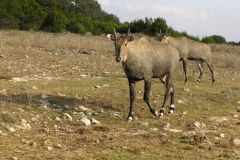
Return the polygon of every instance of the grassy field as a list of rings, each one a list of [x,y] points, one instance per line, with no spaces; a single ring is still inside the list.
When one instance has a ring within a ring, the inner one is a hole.
[[[154,117],[149,111],[147,106],[143,101],[143,82],[138,82],[137,87],[137,95],[134,109],[137,119],[130,123],[125,122],[129,107],[128,85],[121,64],[115,63],[113,43],[104,37],[82,36],[71,34],[53,34],[37,32],[0,31],[0,145],[0,159],[18,159],[23,160],[34,159],[96,159],[100,160],[111,159],[117,160],[122,159],[153,159],[240,159],[240,147],[238,140],[240,140],[240,112],[237,112],[240,105],[240,47],[221,45],[212,46],[216,79],[216,84],[212,86],[209,69],[205,66],[204,76],[201,83],[196,82],[199,74],[195,63],[191,62],[189,69],[189,83],[185,85],[181,63],[174,79],[174,84],[176,91],[176,110],[173,115],[166,115],[160,118]],[[151,100],[158,111],[163,100],[164,88],[159,80],[154,80],[151,93]],[[94,118],[99,121],[98,125],[83,126],[79,125],[84,113],[88,119]],[[83,111],[80,106],[90,109],[90,111]],[[70,115],[72,119],[66,118],[66,113]]]

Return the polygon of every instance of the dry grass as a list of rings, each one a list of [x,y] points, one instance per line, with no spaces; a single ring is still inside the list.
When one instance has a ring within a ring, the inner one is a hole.
[[[238,65],[232,65],[231,61],[238,64],[239,54],[234,52],[234,56],[229,56],[231,53],[218,49],[213,51],[215,55],[228,56],[228,60],[214,57],[217,84],[212,85],[209,71],[206,68],[202,83],[198,84],[196,80],[199,74],[195,63],[191,63],[189,70],[190,82],[184,86],[183,77],[183,72],[180,65],[174,82],[176,91],[176,111],[172,116],[167,115],[160,119],[152,116],[143,100],[143,82],[137,83],[137,96],[134,110],[138,120],[126,124],[125,118],[127,114],[129,102],[128,91],[128,85],[120,64],[116,64],[114,60],[113,47],[111,42],[102,37],[84,37],[72,34],[53,34],[34,32],[0,31],[0,53],[1,57],[0,68],[0,114],[0,159],[11,159],[14,155],[21,159],[141,159],[240,159],[239,147],[232,145],[232,138],[239,138],[240,130],[239,126],[240,122],[239,114],[236,109],[240,100],[240,70]],[[88,119],[93,117],[100,121],[102,125],[84,127],[80,126],[78,121],[80,117],[73,114],[80,105],[90,108],[97,114],[88,115]],[[158,80],[154,80],[151,93],[151,99],[155,107],[159,109],[164,93],[164,88]],[[21,124],[21,119],[25,119],[32,126],[31,130],[18,130],[12,133],[7,130],[6,126],[15,127]],[[196,130],[192,133],[188,126],[197,120],[207,126],[202,129]],[[55,117],[62,117],[62,113],[68,113],[73,116],[73,121],[56,121]],[[42,107],[40,101],[42,95],[48,95],[47,99],[51,105],[46,108]],[[183,131],[179,133],[173,133],[163,129],[166,123],[170,123],[170,128]],[[96,50],[95,55],[80,54],[79,49]],[[23,77],[25,81],[11,81],[15,77]],[[226,118],[221,122],[216,122],[217,118]],[[224,133],[225,137],[219,139],[220,133]],[[53,150],[48,151],[47,146],[52,146]],[[111,113],[117,113],[120,115],[115,117]],[[88,77],[80,77],[81,73]],[[230,46],[216,46],[225,48]],[[101,86],[101,88],[94,88],[94,86]]]
[[[55,33],[33,32],[18,31],[12,30],[8,31],[2,30],[1,32],[0,30],[1,43],[9,45],[15,47],[23,47],[27,48],[31,47],[46,48],[44,49],[54,50],[59,48],[70,49],[89,49],[94,50],[100,52],[113,52],[112,44],[108,41],[106,37],[102,36],[103,37],[97,36],[84,36],[76,34],[66,33],[67,34]]]

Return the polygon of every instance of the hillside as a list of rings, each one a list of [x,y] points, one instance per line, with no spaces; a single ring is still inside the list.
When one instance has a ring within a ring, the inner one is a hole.
[[[1,159],[84,159],[193,159],[240,159],[239,149],[240,131],[240,66],[240,47],[225,45],[212,45],[214,66],[216,74],[216,84],[212,85],[209,71],[205,66],[204,76],[201,83],[196,83],[199,72],[196,65],[193,61],[189,67],[190,82],[185,85],[182,68],[180,64],[174,82],[176,93],[176,110],[173,115],[166,115],[161,118],[153,117],[142,99],[143,95],[143,82],[137,83],[137,96],[134,110],[137,117],[132,123],[125,122],[129,107],[128,84],[121,65],[115,62],[114,47],[111,41],[102,36],[80,36],[76,34],[72,34],[33,32],[7,31],[2,30],[0,34],[0,153]],[[155,107],[159,109],[165,89],[157,78],[152,85],[151,100]],[[89,119],[93,118],[101,123],[96,125],[82,126],[80,120],[85,116]]]

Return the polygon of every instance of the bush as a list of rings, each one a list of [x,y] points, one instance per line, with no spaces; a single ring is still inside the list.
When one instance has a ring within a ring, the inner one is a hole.
[[[44,21],[43,26],[41,27],[44,31],[55,32],[61,32],[65,30],[66,22],[66,17],[62,14],[55,11],[51,12],[49,12],[45,20]]]
[[[202,42],[210,44],[222,44],[226,43],[226,41],[224,37],[217,35],[211,35],[213,36],[204,37],[202,40]]]
[[[74,33],[78,33],[85,34],[87,32],[85,28],[80,22],[76,21],[73,21],[68,24],[67,25],[67,30]]]

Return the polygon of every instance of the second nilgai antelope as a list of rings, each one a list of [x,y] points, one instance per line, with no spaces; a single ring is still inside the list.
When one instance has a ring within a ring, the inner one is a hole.
[[[185,37],[175,38],[172,37],[167,34],[162,34],[160,30],[159,39],[162,43],[166,43],[169,44],[178,50],[180,54],[180,59],[183,63],[183,68],[185,75],[185,83],[188,82],[187,69],[187,62],[188,60],[192,60],[196,61],[198,68],[200,72],[199,79],[198,77],[198,82],[200,82],[203,75],[203,62],[205,62],[210,70],[212,78],[212,82],[214,85],[215,81],[213,68],[212,61],[212,56],[211,49],[209,45],[201,42],[197,42],[189,39]]]
[[[134,101],[135,97],[135,89],[134,89],[136,81],[144,80],[144,100],[148,106],[151,113],[157,116],[163,116],[165,103],[170,95],[170,108],[169,113],[173,113],[174,107],[174,89],[172,83],[174,73],[177,68],[179,60],[179,54],[177,49],[165,44],[160,44],[154,40],[149,40],[149,38],[143,37],[136,39],[130,35],[130,29],[127,34],[122,34],[116,33],[114,28],[114,34],[110,37],[114,41],[116,56],[116,61],[121,62],[129,83],[130,97],[130,108],[128,116],[128,120],[132,120],[134,115],[133,110]],[[151,86],[151,78],[159,78],[165,84],[166,88],[164,99],[160,110],[160,114],[153,108],[151,104],[149,99]]]

